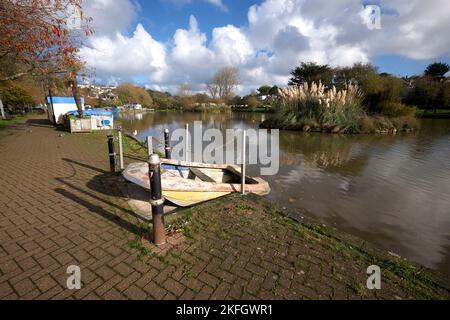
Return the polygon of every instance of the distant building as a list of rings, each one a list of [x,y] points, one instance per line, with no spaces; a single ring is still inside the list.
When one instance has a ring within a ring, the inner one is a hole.
[[[142,109],[142,105],[138,103],[134,103],[130,104],[124,104],[123,107],[127,109],[141,110]]]
[[[48,111],[48,116],[49,120],[53,123],[59,124],[63,124],[63,116],[70,111],[76,111],[77,109],[74,97],[51,97],[53,98],[48,97],[48,102],[49,106]],[[82,109],[85,110],[84,103],[84,99],[85,98],[81,97],[81,101]]]

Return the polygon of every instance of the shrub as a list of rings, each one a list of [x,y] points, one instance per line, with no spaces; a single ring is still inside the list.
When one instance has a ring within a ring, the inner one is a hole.
[[[372,118],[368,116],[364,116],[360,118],[358,122],[359,130],[362,133],[374,133],[376,132],[376,128],[374,122]]]
[[[376,116],[374,117],[373,118],[374,124],[376,128],[376,130],[381,131],[390,130],[394,128],[394,126],[390,120],[390,119],[387,118],[383,116]]]
[[[381,104],[381,113],[389,117],[409,116],[414,117],[417,111],[415,107],[409,107],[401,103],[395,102],[390,102],[388,101]]]
[[[333,86],[330,90],[326,90],[322,83],[317,84],[313,82],[311,85],[305,84],[301,86],[295,86],[286,88],[280,90],[280,104],[282,109],[294,113],[300,119],[314,119],[321,124],[340,125],[352,127],[356,128],[358,119],[364,114],[361,104],[362,95],[357,85],[347,84],[344,89],[338,90]]]
[[[411,116],[403,116],[399,117],[396,117],[391,119],[393,125],[397,130],[401,131],[407,129],[405,130],[412,129],[416,129],[419,127],[419,123],[415,117]]]
[[[246,99],[246,103],[251,110],[255,110],[259,105],[259,103],[258,99],[254,96],[250,96]]]

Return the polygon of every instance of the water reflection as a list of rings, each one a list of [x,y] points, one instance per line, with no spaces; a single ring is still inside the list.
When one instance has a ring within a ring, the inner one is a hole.
[[[420,131],[412,134],[386,135],[347,135],[343,136],[283,131],[280,135],[280,170],[278,175],[263,177],[270,182],[272,190],[269,198],[302,213],[306,212],[326,223],[370,241],[450,276],[450,170],[450,120],[424,120]],[[224,130],[228,128],[256,128],[264,114],[233,113],[219,114],[184,113],[154,113],[142,115],[141,121],[129,115],[122,115],[123,125],[129,133],[137,129],[139,139],[151,134],[161,139],[163,129],[167,127],[172,130],[200,120],[206,128],[212,127]],[[259,174],[259,166],[249,166],[249,174]]]

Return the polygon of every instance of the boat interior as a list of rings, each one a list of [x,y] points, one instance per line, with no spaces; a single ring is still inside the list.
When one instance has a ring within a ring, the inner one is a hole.
[[[170,164],[162,164],[161,169],[163,174],[168,174],[184,178],[184,179],[195,180],[204,182],[217,183],[226,183],[237,184],[241,183],[241,173],[234,168],[230,166],[226,168],[208,168],[200,167],[182,166]],[[259,182],[249,177],[246,177],[246,184],[255,184]]]

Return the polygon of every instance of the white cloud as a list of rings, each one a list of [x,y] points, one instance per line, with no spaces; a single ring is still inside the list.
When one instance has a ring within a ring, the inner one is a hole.
[[[174,46],[172,50],[172,56],[173,62],[180,64],[184,64],[188,61],[191,61],[192,65],[198,66],[211,63],[213,59],[213,54],[206,46],[207,38],[205,34],[200,32],[198,28],[198,24],[196,19],[194,16],[190,16],[189,26],[190,26],[189,30],[181,29],[176,30],[173,41],[174,41]]]
[[[134,76],[144,74],[150,74],[153,81],[159,81],[162,76],[162,72],[167,68],[165,58],[166,54],[164,45],[153,39],[150,34],[146,32],[142,25],[138,24],[135,31],[131,37],[127,37],[119,33],[112,37],[106,36],[97,36],[92,39],[89,47],[86,46],[80,49],[80,55],[88,64],[96,69],[100,76],[115,77],[126,79],[130,79]]]
[[[361,18],[364,8],[358,0],[344,0],[337,2],[322,0],[311,1],[301,0],[266,0],[262,4],[250,6],[248,13],[248,24],[241,27],[230,25],[214,28],[209,42],[195,17],[191,15],[188,29],[179,28],[168,42],[160,42],[152,38],[151,34],[139,24],[131,37],[123,36],[138,9],[131,1],[121,0],[121,5],[127,14],[115,24],[116,19],[105,13],[101,16],[100,31],[93,38],[89,47],[83,48],[81,52],[88,64],[95,67],[100,75],[124,78],[136,76],[147,76],[151,87],[174,91],[180,83],[187,83],[195,90],[201,90],[216,70],[223,66],[235,66],[240,69],[242,82],[241,94],[262,84],[285,85],[291,69],[303,61],[314,61],[339,66],[370,61],[376,54],[398,54],[414,59],[426,59],[450,55],[450,37],[445,36],[450,28],[450,2],[444,0],[424,1],[414,0],[406,2],[398,0],[382,1],[381,30],[369,30]],[[111,0],[89,0],[90,8],[99,7],[106,9],[111,7]],[[222,0],[203,0],[219,7],[225,6]],[[181,3],[189,3],[194,0],[169,0]],[[109,25],[113,26],[111,31],[105,31]]]
[[[223,0],[200,0],[203,2],[208,3],[214,6],[219,8],[224,11],[228,11],[228,7],[224,4]],[[164,1],[170,2],[178,6],[183,6],[188,4],[192,4],[195,0],[166,0]]]
[[[219,9],[225,10],[227,11],[228,9],[224,4],[222,0],[205,0],[206,2],[211,4],[215,6],[221,8]]]
[[[137,18],[140,8],[136,2],[128,0],[88,0],[84,2],[84,12],[86,16],[93,18],[93,24],[96,34],[101,35],[114,35],[118,32],[126,32],[131,26],[133,21]]]
[[[212,34],[212,39],[211,48],[215,52],[217,61],[221,64],[226,65],[242,65],[248,63],[248,61],[254,57],[254,49],[243,32],[238,28],[229,24],[228,26],[219,28],[214,28]]]

